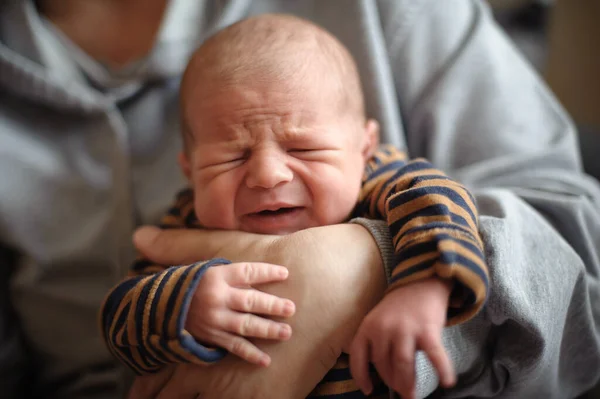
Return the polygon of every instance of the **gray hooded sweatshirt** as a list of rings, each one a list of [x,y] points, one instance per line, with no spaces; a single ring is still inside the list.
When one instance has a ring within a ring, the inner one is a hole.
[[[491,275],[491,295],[483,312],[467,323],[447,329],[444,338],[461,379],[454,389],[438,392],[441,397],[570,398],[590,388],[600,377],[600,260],[600,190],[594,181],[582,173],[575,133],[567,116],[543,83],[495,25],[484,4],[474,0],[254,0],[172,0],[155,46],[148,57],[119,71],[110,70],[89,59],[37,13],[32,1],[4,0],[0,5],[0,241],[12,256],[0,259],[3,271],[15,266],[12,275],[3,279],[3,290],[20,323],[8,323],[7,314],[0,315],[0,378],[3,397],[15,397],[21,370],[28,365],[36,368],[25,382],[44,398],[114,398],[123,393],[120,371],[101,341],[96,316],[104,295],[125,273],[134,253],[129,240],[136,225],[156,222],[184,183],[175,161],[179,143],[177,92],[179,77],[191,52],[210,32],[246,16],[264,12],[286,12],[310,19],[334,33],[350,50],[358,62],[366,96],[368,115],[380,121],[383,140],[407,149],[412,157],[427,156],[436,166],[467,185],[475,195],[481,214],[480,228]],[[418,357],[419,397],[427,396],[437,388],[437,377],[427,361]],[[391,254],[384,225],[373,225],[373,231],[388,262]],[[17,334],[22,334],[28,349],[25,357]]]

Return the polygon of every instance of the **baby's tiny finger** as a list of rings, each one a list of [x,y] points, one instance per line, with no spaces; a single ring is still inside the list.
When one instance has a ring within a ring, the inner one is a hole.
[[[270,357],[249,341],[242,337],[220,331],[214,338],[215,344],[225,349],[232,354],[237,356],[251,363],[261,366],[268,366],[271,361]]]
[[[374,365],[379,375],[386,385],[393,388],[393,374],[392,357],[390,353],[392,349],[389,339],[382,338],[382,339],[376,341],[372,341],[370,346],[371,354],[371,361]]]
[[[397,392],[401,394],[402,398],[411,399],[415,397],[415,361],[416,343],[412,336],[405,336],[401,339],[398,339],[392,346],[391,355],[393,367],[393,381],[392,385]]]
[[[437,370],[441,385],[447,388],[454,385],[456,377],[452,363],[440,339],[439,338],[431,336],[427,342],[423,342],[419,345],[428,357],[433,366]]]
[[[241,336],[275,340],[286,340],[290,338],[292,333],[291,327],[285,323],[278,322],[247,313],[231,313],[227,320],[224,321],[226,330]]]
[[[372,382],[369,373],[369,342],[365,337],[361,335],[359,329],[359,333],[355,337],[350,348],[350,368],[351,374],[358,387],[365,395],[369,395],[372,390]]]
[[[243,262],[241,263],[235,263],[220,267],[227,268],[227,273],[224,279],[232,286],[248,286],[284,280],[288,278],[288,269],[282,266],[259,262]]]
[[[229,298],[228,308],[241,312],[267,315],[277,317],[287,317],[292,316],[295,312],[295,304],[290,300],[282,298],[253,289],[246,289],[236,288],[231,291]]]

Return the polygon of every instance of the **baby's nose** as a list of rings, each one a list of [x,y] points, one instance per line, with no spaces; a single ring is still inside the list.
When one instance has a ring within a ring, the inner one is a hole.
[[[285,155],[274,151],[265,152],[251,155],[249,162],[246,183],[249,188],[256,188],[271,189],[282,183],[291,181],[293,177],[293,173],[286,163]]]

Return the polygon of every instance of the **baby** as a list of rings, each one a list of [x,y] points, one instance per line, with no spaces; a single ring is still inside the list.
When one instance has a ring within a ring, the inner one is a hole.
[[[356,384],[351,381],[347,355],[342,355],[335,369],[317,386],[311,397],[327,394],[335,397],[361,390],[369,397],[381,396],[397,375],[412,367],[406,386],[414,388],[414,352],[424,350],[438,371],[442,385],[449,386],[455,381],[451,365],[440,341],[443,326],[464,321],[479,311],[487,296],[487,272],[477,228],[477,210],[468,191],[423,160],[408,161],[405,154],[390,146],[378,147],[378,123],[365,117],[364,101],[357,69],[348,51],[331,34],[306,21],[289,16],[263,15],[239,22],[213,35],[195,52],[182,80],[181,99],[184,145],[179,161],[191,187],[183,191],[161,225],[166,228],[203,228],[240,230],[263,234],[285,234],[312,227],[346,222],[355,216],[387,221],[398,261],[388,273],[389,288],[381,302],[367,315],[348,351]],[[210,363],[222,358],[228,351],[253,363],[268,366],[270,359],[245,337],[284,340],[291,336],[291,327],[280,320],[295,313],[293,302],[258,291],[251,286],[286,279],[286,270],[265,264],[253,280],[239,280],[241,265],[218,259],[170,268],[139,258],[130,276],[112,291],[103,307],[102,318],[104,337],[113,353],[140,374],[159,370],[164,364],[181,362]],[[375,364],[377,383],[372,384],[368,361]]]

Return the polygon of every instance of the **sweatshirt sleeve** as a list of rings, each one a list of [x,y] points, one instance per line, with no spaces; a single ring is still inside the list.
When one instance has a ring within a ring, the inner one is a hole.
[[[455,324],[470,318],[478,312],[486,301],[488,289],[488,273],[483,253],[483,246],[478,231],[478,213],[472,196],[462,185],[448,177],[424,159],[407,160],[405,154],[386,144],[368,162],[357,209],[358,214],[387,221],[393,243],[396,260],[391,271],[389,289],[395,289],[414,281],[434,276],[455,281],[448,316],[448,324]]]
[[[576,398],[600,381],[600,190],[597,182],[582,171],[576,132],[569,118],[542,80],[496,24],[485,2],[472,0],[379,0],[379,6],[393,71],[410,155],[425,157],[453,178],[466,185],[477,201],[479,212],[479,229],[484,245],[491,285],[488,300],[482,311],[469,321],[444,330],[444,341],[460,379],[455,388],[439,391],[437,375],[424,356],[417,356],[418,397],[426,397],[435,389],[442,398]]]
[[[192,296],[202,276],[209,267],[230,263],[224,259],[214,259],[183,266],[168,266],[156,264],[140,256],[134,263],[127,278],[117,285],[107,296],[101,308],[100,320],[103,337],[109,349],[119,360],[139,374],[155,372],[167,364],[182,363],[208,364],[221,359],[226,353],[224,349],[208,347],[196,341],[192,335],[185,329],[185,322]],[[189,211],[193,208],[190,202],[191,196],[189,192],[183,192],[179,195],[176,203],[162,220],[161,228],[183,228],[192,216]]]

